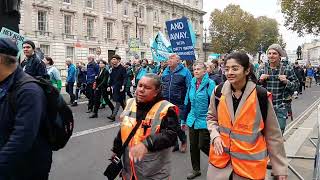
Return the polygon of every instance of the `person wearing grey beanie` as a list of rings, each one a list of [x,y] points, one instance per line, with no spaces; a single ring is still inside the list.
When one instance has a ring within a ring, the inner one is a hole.
[[[272,46],[271,44],[267,50],[267,54],[269,51],[270,50],[272,50],[270,49],[277,51],[279,53],[280,57],[285,57],[286,55],[286,53],[283,49],[279,44],[272,44]]]
[[[280,128],[283,134],[286,126],[286,120],[288,116],[288,110],[286,104],[286,99],[288,96],[292,96],[295,90],[299,88],[299,83],[298,79],[295,74],[292,66],[281,63],[281,57],[285,57],[286,54],[282,47],[278,44],[272,44],[267,51],[268,63],[266,63],[264,67],[259,70],[258,74],[259,84],[265,87],[268,91],[272,93],[273,97],[273,104],[279,123]]]

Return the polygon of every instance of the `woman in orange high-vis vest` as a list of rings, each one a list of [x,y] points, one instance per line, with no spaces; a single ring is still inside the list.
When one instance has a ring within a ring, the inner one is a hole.
[[[114,152],[113,158],[122,151],[122,147],[129,135],[136,125],[139,126],[125,148],[121,158],[122,159],[123,167],[121,175],[123,180],[171,180],[171,156],[173,147],[177,139],[177,130],[180,126],[178,119],[178,107],[163,99],[161,95],[161,82],[158,75],[148,73],[141,78],[136,89],[136,97],[134,98],[128,99],[126,107],[120,117],[120,129],[117,136],[114,140],[112,151]]]
[[[209,163],[207,175],[207,180],[226,180],[231,179],[235,180],[250,179],[265,179],[267,164],[270,158],[273,174],[277,180],[286,180],[288,172],[288,163],[286,157],[283,140],[276,116],[273,109],[271,98],[271,94],[261,87],[257,87],[256,83],[256,79],[251,67],[248,56],[243,53],[232,53],[225,59],[225,74],[228,80],[222,85],[221,94],[216,97],[218,92],[211,96],[207,119],[208,129],[210,132],[211,144],[209,156]],[[266,118],[264,121],[258,99],[258,91],[267,93],[268,100]]]

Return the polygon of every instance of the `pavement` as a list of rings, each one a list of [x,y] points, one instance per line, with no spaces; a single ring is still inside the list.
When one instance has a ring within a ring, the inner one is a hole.
[[[101,180],[106,179],[102,174],[108,164],[108,159],[111,155],[111,150],[114,138],[119,131],[118,122],[112,123],[106,118],[112,112],[107,108],[99,111],[99,117],[96,119],[88,119],[89,114],[85,113],[87,109],[86,104],[81,104],[76,107],[72,107],[75,119],[76,120],[74,134],[70,141],[64,149],[54,152],[52,169],[50,175],[50,180]],[[317,128],[316,124],[318,116],[317,117],[316,105],[320,96],[320,87],[314,86],[312,88],[308,88],[304,94],[299,96],[299,98],[294,100],[292,105],[294,121],[288,120],[288,130],[285,134],[285,146],[287,154],[291,156],[296,155],[303,156],[314,157],[315,153],[315,149],[307,137],[316,136]],[[190,154],[188,150],[185,154],[178,152],[172,153],[172,180],[178,180],[186,179],[187,174],[192,170],[191,165]],[[306,180],[312,179],[313,167],[314,161],[306,159],[289,159],[290,163],[295,170]],[[208,162],[208,159],[202,152],[201,159],[202,176],[195,179],[199,180],[205,180]],[[289,180],[299,179],[293,172],[289,170]],[[272,179],[269,171],[267,179]]]

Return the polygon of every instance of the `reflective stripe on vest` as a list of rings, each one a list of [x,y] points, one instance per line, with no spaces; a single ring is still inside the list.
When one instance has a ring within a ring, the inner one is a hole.
[[[227,106],[226,97],[222,95],[217,109],[219,128],[220,136],[226,146],[222,155],[216,155],[213,149],[213,145],[211,145],[209,157],[210,163],[216,167],[223,168],[227,166],[231,159],[233,169],[236,174],[251,179],[264,179],[266,174],[266,168],[268,157],[267,149],[265,139],[261,132],[264,128],[264,124],[260,110],[256,89],[255,89],[249,96],[241,108],[233,123],[230,117],[230,113]],[[251,170],[255,168],[255,171]]]
[[[174,105],[169,102],[165,100],[163,100],[153,105],[153,106],[149,111],[146,116],[137,130],[135,134],[132,138],[129,143],[129,147],[131,147],[144,141],[150,135],[158,133],[160,130],[160,126],[163,119],[166,115],[168,110],[170,107],[174,107]],[[137,122],[136,121],[136,117],[137,107],[135,99],[130,99],[127,101],[127,105],[124,111],[122,112],[121,117],[121,135],[122,143],[124,143],[132,130],[135,126]],[[135,166],[134,162],[130,160],[131,171],[130,178],[134,177],[138,180],[135,169]],[[142,126],[145,125],[149,126],[146,131]]]

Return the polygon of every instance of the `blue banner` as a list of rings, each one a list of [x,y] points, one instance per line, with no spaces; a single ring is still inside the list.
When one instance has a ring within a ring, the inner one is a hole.
[[[173,52],[171,46],[170,42],[169,42],[161,32],[158,32],[158,33],[155,38],[155,39],[150,41],[151,52],[153,57],[153,60],[158,61],[164,61],[168,60],[170,54]]]
[[[166,21],[166,26],[168,31],[169,39],[171,43],[173,52],[178,54],[182,60],[187,60],[192,61],[196,59],[194,49],[195,37],[192,37],[193,30],[190,31],[190,29],[188,21],[186,17],[182,17],[184,18],[168,21]]]

